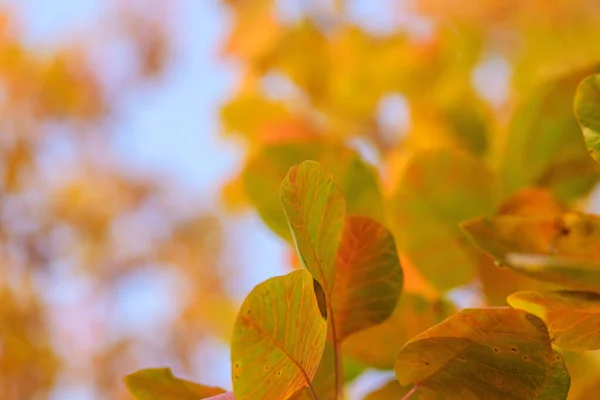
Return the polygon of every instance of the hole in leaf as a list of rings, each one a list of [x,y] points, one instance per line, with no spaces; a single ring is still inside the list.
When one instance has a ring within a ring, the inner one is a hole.
[[[317,301],[319,309],[320,312],[323,319],[327,319],[327,314],[326,297],[323,289],[319,282],[313,279],[313,287],[314,291]]]

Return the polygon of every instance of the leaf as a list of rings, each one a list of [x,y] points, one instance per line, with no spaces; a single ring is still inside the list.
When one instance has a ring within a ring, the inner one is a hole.
[[[552,361],[551,365],[548,371],[545,383],[541,393],[536,398],[536,400],[566,400],[569,393],[571,383],[571,379],[563,358],[556,350],[553,350]]]
[[[377,174],[374,168],[364,162],[359,155],[342,144],[318,139],[306,139],[304,140],[287,140],[265,146],[254,156],[249,160],[243,171],[244,186],[248,197],[267,226],[282,238],[291,241],[290,230],[278,195],[281,183],[284,179],[290,168],[301,163],[306,160],[313,160],[317,161],[330,171],[336,184],[341,190],[346,200],[346,207],[349,214],[368,216],[378,221],[382,221],[382,201]]]
[[[215,387],[210,387],[175,377],[169,368],[150,368],[135,372],[124,377],[125,384],[132,395],[139,400],[200,400],[226,392],[225,390]]]
[[[545,188],[534,187],[530,187],[515,192],[503,201],[498,210],[498,215],[511,215],[534,216],[553,216],[563,214],[566,210],[565,206],[555,196],[551,191]]]
[[[232,373],[234,392],[237,400],[254,400],[287,398],[303,387],[309,386],[319,364],[325,343],[327,323],[320,313],[314,290],[313,279],[307,271],[299,270],[282,277],[272,278],[256,286],[247,297],[241,307],[234,329],[231,347]]]
[[[511,306],[524,310],[538,316],[545,321],[554,343],[560,347],[572,350],[595,350],[600,349],[600,294],[590,292],[574,291],[522,291],[510,295],[507,300]]]
[[[509,266],[518,272],[533,278],[554,283],[574,289],[593,290],[600,289],[600,248],[598,244],[600,239],[600,217],[581,213],[566,213],[558,216],[527,217],[517,216],[501,216],[493,218],[478,218],[463,222],[461,226],[477,245],[490,254],[499,264]]]
[[[275,17],[273,0],[258,0],[251,3],[237,1],[230,4],[235,18],[235,22],[222,50],[223,55],[232,56],[236,56],[246,61],[251,64],[257,62],[269,52],[275,44],[277,40],[280,27]]]
[[[599,89],[600,74],[595,74],[584,79],[579,85],[575,96],[574,107],[575,115],[581,127],[586,145],[590,155],[598,162],[600,162],[600,87]]]
[[[434,104],[429,96],[422,100],[411,103],[411,126],[410,131],[403,145],[412,150],[440,147],[458,148],[475,155],[482,155],[487,148],[489,131],[488,122],[490,113],[478,97],[470,93],[461,93],[458,98],[454,98],[450,100],[445,100],[443,104]]]
[[[312,385],[316,394],[318,399],[335,399],[335,384],[336,380],[335,371],[335,360],[334,345],[330,342],[326,342],[325,347],[321,361],[313,378]],[[343,376],[341,380],[345,383],[352,381],[355,378],[366,368],[349,357],[342,357],[343,371]],[[305,388],[293,396],[288,400],[313,399],[309,389]]]
[[[492,260],[486,258],[479,266],[479,280],[489,305],[506,305],[507,296],[517,291],[533,289],[537,290],[553,288],[551,284],[542,282],[518,273],[512,269],[499,267],[493,264]],[[498,208],[498,215],[518,215],[526,217],[538,216],[545,217],[557,217],[566,211],[565,207],[553,194],[549,189],[536,187],[519,190],[504,200]]]
[[[415,384],[421,399],[452,399],[475,400],[479,399],[502,400],[509,398],[517,400],[533,399],[541,393],[552,358],[552,351],[547,330],[542,320],[521,310],[495,308],[497,309],[465,309],[410,340],[398,355],[395,366],[396,375],[401,385],[405,386]]]
[[[599,392],[600,392],[600,379],[596,379],[596,380],[590,383],[580,390],[580,392],[574,395],[573,395],[572,399],[575,400],[585,400],[589,399],[590,394],[595,394]]]
[[[328,302],[332,342],[341,342],[346,336],[382,322],[391,315],[402,289],[403,278],[393,236],[386,228],[366,217],[352,216],[344,219],[345,203],[340,190],[333,184],[331,176],[316,162],[306,161],[290,170],[281,187],[281,197],[301,262],[322,286]]]
[[[402,289],[403,277],[393,236],[385,227],[368,218],[355,216],[346,218],[334,273],[334,282],[330,293],[330,297],[335,318],[336,331],[341,341],[349,335],[385,321],[391,314],[395,307]]]
[[[356,128],[370,119],[375,113],[379,101],[385,94],[390,92],[399,86],[401,75],[399,71],[402,66],[403,57],[407,42],[405,34],[395,32],[389,35],[373,36],[355,24],[345,24],[336,29],[330,37],[328,57],[330,61],[330,75],[326,86],[327,92],[325,101],[318,102],[320,107],[332,120],[332,125],[337,126],[342,135],[349,136]]]
[[[450,303],[443,301],[430,301],[418,295],[410,293],[403,293],[392,315],[385,322],[349,336],[342,345],[342,352],[368,365],[381,369],[392,369],[398,352],[406,343],[410,339],[443,320],[455,312],[454,308]]]
[[[328,78],[330,78],[330,60],[327,54],[328,41],[311,19],[304,19],[293,25],[287,26],[280,36],[268,59],[268,69],[281,73],[296,86],[301,89],[312,99],[320,99],[328,85]],[[308,53],[306,49],[312,50]]]
[[[299,165],[291,168],[281,186],[280,196],[298,253],[302,264],[323,287],[326,293],[333,287],[333,278],[338,248],[344,227],[345,203],[343,195],[337,186],[333,183],[331,175],[324,170],[319,164],[313,161],[306,161]]]
[[[387,382],[385,385],[368,394],[363,400],[393,400],[391,399],[399,400],[403,398],[412,388],[411,386],[404,387],[399,384],[397,380]],[[415,393],[409,398],[412,400],[420,400],[419,394]]]
[[[493,176],[477,158],[458,150],[443,148],[417,152],[409,161],[399,181],[392,199],[394,230],[399,250],[438,289],[444,291],[469,282],[473,279],[478,262],[478,255],[465,240],[457,225],[464,219],[479,215],[485,215],[493,212],[494,198],[492,190]]]
[[[221,119],[225,133],[239,135],[250,141],[258,139],[262,129],[270,124],[288,120],[290,117],[290,112],[283,103],[278,102],[271,100],[256,92],[241,92],[221,108]]]
[[[573,99],[578,83],[585,77],[598,69],[594,66],[558,77],[537,88],[521,101],[510,121],[500,167],[503,193],[508,194],[525,187],[538,185],[550,188],[561,200],[570,201],[588,193],[598,179],[597,167],[587,154],[584,143],[581,139],[579,126],[573,114]]]
[[[340,356],[338,348],[346,336],[382,322],[391,315],[402,289],[403,277],[393,237],[387,229],[369,218],[356,216],[345,217],[345,202],[340,190],[332,181],[332,176],[315,161],[306,161],[291,169],[281,186],[280,196],[301,263],[314,277],[325,296],[329,326],[328,337],[333,344],[334,353],[333,364],[335,382],[332,399],[339,397],[341,385]]]

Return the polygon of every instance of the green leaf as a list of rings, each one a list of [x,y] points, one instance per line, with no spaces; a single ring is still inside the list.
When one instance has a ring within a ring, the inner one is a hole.
[[[583,136],[590,155],[598,162],[600,162],[600,90],[599,86],[600,78],[600,74],[595,74],[584,79],[578,87],[575,98],[574,105],[574,111],[583,132]]]
[[[404,387],[399,384],[397,380],[387,382],[385,385],[368,394],[363,400],[389,400],[393,399],[398,400],[403,399],[406,394],[412,389],[412,386],[408,386]],[[419,400],[420,396],[415,392],[410,398],[412,400]]]
[[[543,321],[537,317],[520,310],[495,308],[497,309],[465,309],[410,340],[400,352],[396,360],[395,371],[400,384],[404,386],[415,384],[421,399],[476,400],[480,399],[501,400],[509,398],[517,400],[535,399],[542,391],[552,359],[552,352],[549,335]]]
[[[506,215],[493,218],[478,218],[463,222],[461,226],[477,245],[487,252],[501,265],[506,265],[523,274],[533,278],[558,284],[569,288],[587,290],[600,290],[600,248],[598,244],[600,237],[600,217],[581,213],[566,213],[558,216],[545,216],[529,217]]]
[[[303,387],[309,386],[319,364],[326,339],[327,323],[321,314],[315,294],[313,280],[308,272],[299,270],[282,277],[272,278],[256,286],[247,297],[241,307],[234,329],[231,347],[232,373],[234,392],[237,400],[285,399]]]
[[[326,294],[333,286],[333,278],[339,244],[344,227],[345,207],[345,201],[342,193],[334,183],[330,174],[314,161],[305,161],[301,165],[291,168],[281,186],[280,196],[298,253],[301,263],[322,286]]]
[[[536,315],[545,321],[554,343],[560,347],[572,350],[595,350],[600,349],[600,294],[591,292],[573,291],[522,291],[510,295],[507,300],[510,305]]]
[[[410,293],[403,293],[399,300],[391,316],[384,322],[362,331],[351,335],[345,340],[342,346],[343,353],[353,357],[367,365],[382,369],[392,369],[394,365],[397,354],[408,340],[445,319],[456,311],[450,303],[443,301],[430,301],[418,295]]]
[[[577,86],[584,77],[596,71],[598,67],[594,66],[558,77],[537,88],[521,101],[510,121],[500,167],[502,188],[505,195],[528,186],[541,186],[548,187],[563,201],[575,199],[588,193],[598,179],[597,167],[589,157],[580,133],[580,129],[573,113],[573,100]]]
[[[406,255],[417,269],[438,289],[444,291],[470,282],[474,277],[478,262],[478,254],[466,242],[457,224],[464,219],[491,213],[495,204],[492,187],[494,177],[480,160],[464,152],[447,148],[417,152],[408,162],[401,176],[392,199],[394,231],[400,252]]]
[[[303,140],[289,140],[265,146],[247,162],[243,172],[243,184],[248,197],[267,226],[283,239],[291,241],[290,230],[278,195],[280,186],[290,168],[301,163],[306,160],[316,160],[331,172],[335,183],[341,190],[346,200],[347,213],[371,217],[377,221],[382,221],[383,208],[377,173],[373,167],[365,163],[358,154],[342,144],[319,139],[305,139]]]
[[[553,350],[552,361],[551,365],[548,371],[545,383],[541,393],[536,398],[536,400],[566,400],[568,395],[571,383],[571,379],[563,358],[562,355],[555,350]]]
[[[150,368],[135,372],[124,377],[125,384],[132,395],[139,400],[199,400],[214,396],[225,392],[222,388],[210,387],[175,377],[169,368]]]

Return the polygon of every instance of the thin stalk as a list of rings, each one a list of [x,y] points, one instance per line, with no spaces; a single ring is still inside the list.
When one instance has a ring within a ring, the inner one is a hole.
[[[309,382],[309,387],[308,385],[313,400],[319,400],[317,395],[312,385],[313,384]]]
[[[340,345],[335,326],[334,316],[333,311],[333,307],[329,306],[328,314],[330,319],[333,345],[334,369],[334,400],[340,400],[341,398],[342,377],[343,371],[343,367],[341,361],[341,352]]]
[[[417,385],[415,384],[410,391],[406,393],[406,395],[400,400],[408,400],[410,396],[411,396],[415,393],[417,389]]]

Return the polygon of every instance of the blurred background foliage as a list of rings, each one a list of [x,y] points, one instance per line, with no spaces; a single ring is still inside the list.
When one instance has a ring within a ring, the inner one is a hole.
[[[214,385],[216,366],[228,374],[226,346],[237,308],[252,282],[298,267],[277,192],[289,166],[315,158],[331,171],[346,196],[349,212],[371,216],[393,229],[405,270],[405,295],[390,321],[348,339],[344,351],[355,362],[387,370],[395,353],[364,347],[375,337],[398,346],[440,320],[454,307],[504,305],[506,294],[542,285],[498,267],[467,243],[456,224],[473,216],[563,208],[600,210],[594,197],[599,169],[588,155],[571,108],[577,82],[599,68],[600,3],[594,0],[488,0],[476,3],[444,0],[222,0],[210,0],[209,10],[226,16],[222,36],[189,38],[190,42],[214,40],[214,58],[235,71],[227,100],[210,105],[221,126],[209,134],[237,148],[236,172],[217,169],[215,149],[195,148],[197,164],[221,188],[218,202],[163,173],[133,165],[118,145],[130,133],[122,125],[128,99],[161,94],[149,90],[171,75],[175,64],[186,57],[175,34],[187,1],[109,1],[82,31],[58,42],[35,47],[22,38],[29,22],[10,3],[0,9],[0,155],[0,399],[128,399],[120,376],[144,367],[169,365],[178,375]],[[569,353],[564,356],[573,375],[572,396],[577,397],[598,373],[596,353]],[[250,252],[241,251],[260,230],[271,243]],[[143,310],[160,315],[159,322],[146,326],[135,317]],[[247,216],[259,215],[265,225],[248,227]],[[193,134],[199,129],[191,121],[183,126]],[[271,248],[288,255],[269,258]],[[193,24],[206,24],[211,15],[204,15]],[[213,348],[225,349],[206,358]],[[212,76],[201,77],[207,86]]]

